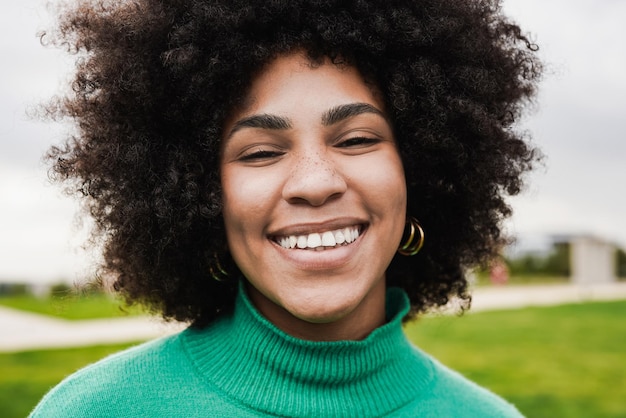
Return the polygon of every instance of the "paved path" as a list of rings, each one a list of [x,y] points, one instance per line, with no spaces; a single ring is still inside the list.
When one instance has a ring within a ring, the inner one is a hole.
[[[141,317],[72,321],[54,318],[0,307],[0,352],[9,352],[35,349],[69,347],[128,342],[145,340],[177,332],[185,327],[183,323],[164,323],[155,318]],[[570,284],[534,286],[507,286],[479,288],[474,292],[471,312],[501,309],[511,309],[529,306],[542,306],[573,302],[601,300],[626,299],[626,282],[612,284],[592,285],[574,285]]]
[[[131,342],[135,341],[146,340],[176,332],[184,328],[184,324],[176,323],[164,323],[158,319],[147,317],[134,317],[72,321],[0,307],[0,352],[6,352],[45,348],[55,348]]]
[[[521,308],[531,306],[544,306],[591,301],[626,300],[626,282],[589,285],[562,284],[534,286],[498,286],[478,288],[473,292],[471,312],[490,310]]]

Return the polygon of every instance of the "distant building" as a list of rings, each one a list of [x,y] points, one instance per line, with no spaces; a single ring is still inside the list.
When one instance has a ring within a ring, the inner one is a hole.
[[[569,236],[560,236],[555,238],[555,244],[568,242],[570,250],[571,281],[579,284],[608,283],[617,281],[616,269],[617,265],[616,261],[617,247],[615,244],[603,239],[589,235],[571,235]]]
[[[528,272],[539,274],[552,274],[558,272],[570,277],[571,282],[580,284],[616,282],[619,276],[626,277],[626,254],[619,251],[619,246],[608,240],[589,234],[563,234],[559,235],[538,235],[520,237],[514,245],[505,249],[505,257],[518,262],[517,269],[523,268]],[[526,262],[531,264],[520,264],[520,262]]]

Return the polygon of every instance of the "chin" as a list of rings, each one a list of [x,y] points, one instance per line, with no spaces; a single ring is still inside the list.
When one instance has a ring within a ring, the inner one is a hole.
[[[318,301],[313,301],[309,300],[287,309],[290,314],[299,319],[306,322],[324,324],[336,322],[348,316],[356,307],[358,303],[351,300],[346,300],[346,297],[341,300],[334,300],[327,296]]]
[[[350,310],[330,309],[325,311],[317,310],[310,312],[291,312],[292,315],[303,321],[308,322],[314,324],[326,324],[336,322],[347,316]]]

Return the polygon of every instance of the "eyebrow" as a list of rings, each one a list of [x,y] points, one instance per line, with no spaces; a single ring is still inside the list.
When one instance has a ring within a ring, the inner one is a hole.
[[[340,122],[346,119],[367,113],[372,113],[381,116],[382,118],[387,119],[385,115],[382,111],[371,105],[366,103],[349,103],[351,104],[340,105],[330,109],[323,114],[322,119],[322,124],[325,126],[329,126]]]
[[[254,128],[274,130],[284,130],[292,128],[292,124],[290,119],[276,115],[266,114],[261,114],[244,118],[236,122],[230,131],[228,137],[232,136],[234,133],[243,128]]]
[[[387,119],[384,113],[372,105],[365,103],[351,103],[334,107],[326,111],[322,116],[321,121],[324,126],[331,126],[349,118],[368,113],[375,114],[385,119]],[[270,114],[251,115],[236,122],[230,131],[228,137],[230,137],[238,131],[244,128],[253,128],[273,130],[284,130],[293,128],[292,121],[288,118]]]

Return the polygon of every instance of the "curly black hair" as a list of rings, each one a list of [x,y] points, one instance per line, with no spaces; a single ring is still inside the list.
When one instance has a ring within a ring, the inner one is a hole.
[[[244,97],[255,75],[274,58],[294,51],[305,50],[313,63],[328,57],[335,62],[355,66],[383,95],[405,169],[408,192],[408,214],[419,219],[427,233],[427,243],[416,257],[395,256],[387,271],[387,286],[400,286],[408,293],[412,307],[410,316],[447,303],[452,296],[469,302],[466,268],[489,261],[507,240],[500,223],[511,211],[504,198],[520,192],[524,174],[537,162],[538,152],[513,125],[533,98],[542,71],[535,47],[517,25],[503,16],[499,0],[154,0],[112,1],[82,0],[77,4],[60,8],[58,29],[42,35],[42,42],[64,47],[78,56],[71,91],[46,107],[57,119],[70,118],[78,129],[62,146],[52,147],[48,154],[54,178],[65,183],[68,191],[82,194],[85,209],[95,220],[95,235],[104,242],[103,271],[115,277],[114,287],[130,301],[147,304],[166,317],[204,326],[233,306],[239,272],[227,250],[221,208],[219,165],[223,123]],[[209,274],[216,269],[217,257],[231,279],[219,282]]]

